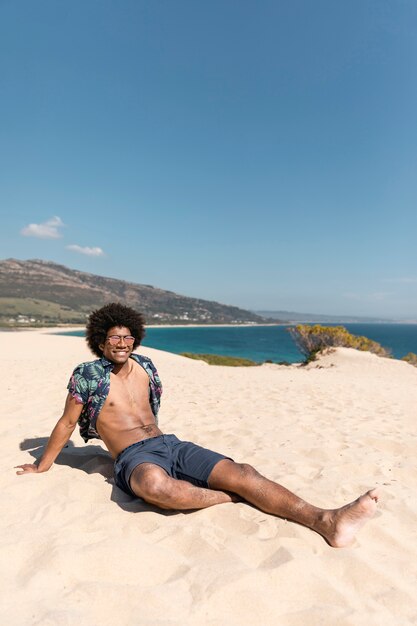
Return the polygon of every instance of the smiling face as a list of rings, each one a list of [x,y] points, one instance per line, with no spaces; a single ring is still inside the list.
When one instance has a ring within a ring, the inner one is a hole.
[[[125,337],[131,337],[131,332],[129,328],[122,326],[116,326],[109,329],[107,333],[105,342],[99,346],[103,353],[103,357],[116,364],[117,365],[122,365],[127,362],[128,359],[133,350],[133,343],[129,345],[126,342]],[[114,339],[111,344],[109,338],[117,335],[121,338],[117,342]]]

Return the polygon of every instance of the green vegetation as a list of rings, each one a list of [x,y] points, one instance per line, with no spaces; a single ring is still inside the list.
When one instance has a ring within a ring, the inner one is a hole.
[[[383,357],[391,357],[389,351],[376,342],[365,337],[351,334],[342,326],[329,327],[318,325],[298,325],[288,329],[297,346],[305,357],[307,362],[314,360],[318,354],[329,348],[338,347],[348,347],[363,351],[368,351]]]
[[[407,356],[402,357],[402,361],[403,360],[416,367],[417,367],[417,354],[411,352],[406,355]]]
[[[0,297],[0,325],[4,327],[22,327],[45,326],[65,323],[84,324],[86,319],[85,314],[73,310],[68,306],[34,298],[12,298]]]
[[[255,366],[260,365],[252,360],[238,357],[215,355],[217,354],[204,354],[184,353],[180,355],[191,359],[204,361],[211,365],[236,366]]]

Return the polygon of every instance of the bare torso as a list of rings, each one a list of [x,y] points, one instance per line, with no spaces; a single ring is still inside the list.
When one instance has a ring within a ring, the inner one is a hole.
[[[163,434],[157,426],[149,401],[149,377],[145,370],[137,363],[132,358],[128,362],[129,368],[126,374],[123,370],[116,374],[110,373],[110,391],[97,420],[96,429],[114,459],[123,449],[130,445],[144,439],[157,436]]]

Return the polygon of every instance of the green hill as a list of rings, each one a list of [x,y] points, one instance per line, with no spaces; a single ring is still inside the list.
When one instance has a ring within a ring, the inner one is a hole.
[[[0,325],[7,326],[69,324],[83,324],[91,310],[111,301],[120,301],[143,312],[148,324],[221,324],[262,323],[272,321],[252,312],[210,301],[188,297],[147,285],[133,283],[83,272],[50,262],[41,260],[27,260],[8,259],[0,261]]]

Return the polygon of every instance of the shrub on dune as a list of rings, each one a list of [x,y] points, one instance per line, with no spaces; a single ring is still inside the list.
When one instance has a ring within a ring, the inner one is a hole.
[[[364,336],[357,336],[350,333],[342,326],[332,326],[328,327],[319,325],[298,325],[288,329],[298,348],[308,361],[314,360],[318,354],[325,350],[337,347],[345,347],[352,348],[363,351],[368,351],[383,357],[391,357],[390,352],[378,343]]]
[[[417,367],[417,354],[410,352],[405,356],[401,358],[403,360],[416,367]]]

